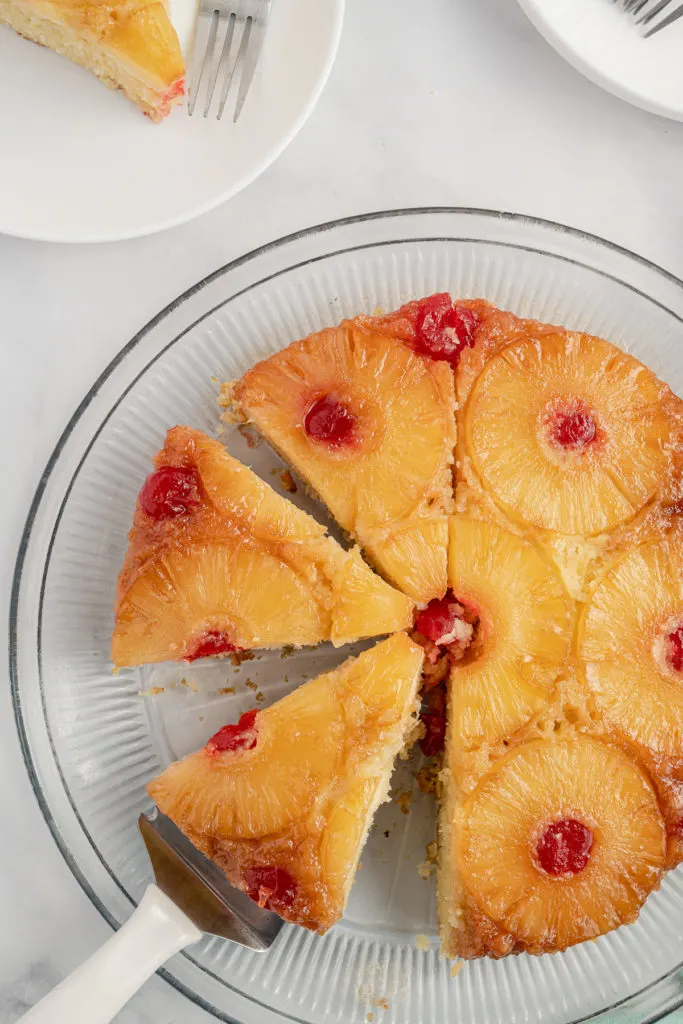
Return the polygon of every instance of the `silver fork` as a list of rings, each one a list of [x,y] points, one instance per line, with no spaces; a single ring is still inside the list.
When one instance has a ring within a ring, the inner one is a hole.
[[[233,119],[236,123],[243,108],[257,65],[270,15],[271,0],[200,0],[191,67],[191,80],[187,114],[192,115],[200,95],[204,93],[203,116],[208,116],[217,86],[220,82],[217,118],[221,120],[233,80],[237,89]]]
[[[614,0],[621,8],[636,19],[636,25],[640,27],[643,35],[646,39],[672,24],[683,16],[683,2],[671,9],[671,5],[675,0]]]

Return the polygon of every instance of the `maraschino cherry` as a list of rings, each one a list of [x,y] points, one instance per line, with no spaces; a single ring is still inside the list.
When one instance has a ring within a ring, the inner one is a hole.
[[[200,504],[200,481],[197,473],[192,467],[180,467],[164,466],[156,470],[147,477],[140,492],[140,503],[145,512],[153,519],[160,520],[178,517],[189,513]]]
[[[326,445],[334,449],[340,449],[354,444],[357,439],[357,418],[341,400],[332,394],[326,394],[316,399],[305,414],[304,421],[304,429],[308,437],[315,442]]]
[[[414,349],[418,352],[434,359],[447,361],[454,367],[458,364],[463,348],[473,346],[475,331],[480,322],[479,316],[468,307],[453,303],[449,293],[441,293],[426,298],[419,303],[416,320]]]
[[[550,875],[566,877],[576,875],[588,865],[593,844],[593,833],[586,825],[575,819],[568,818],[553,822],[545,828],[538,840],[536,848],[536,859],[543,871]]]
[[[257,737],[255,725],[259,709],[254,709],[244,713],[236,724],[226,725],[215,734],[207,743],[207,748],[210,753],[220,753],[228,751],[233,752],[239,750],[249,750],[255,748],[257,741]]]

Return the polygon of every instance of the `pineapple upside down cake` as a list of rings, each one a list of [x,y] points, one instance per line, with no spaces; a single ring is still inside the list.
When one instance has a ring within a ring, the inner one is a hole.
[[[605,340],[517,317],[480,300],[456,301],[442,293],[406,305],[388,316],[360,316],[290,345],[223,387],[226,419],[250,421],[306,482],[386,582],[365,565],[357,548],[345,553],[315,523],[202,434],[175,427],[142,490],[119,587],[113,654],[116,665],[213,656],[252,646],[299,645],[400,631],[355,660],[301,687],[269,709],[249,713],[214,736],[202,751],[172,766],[149,786],[152,797],[240,888],[292,921],[323,932],[342,912],[365,836],[399,748],[416,737],[439,773],[438,904],[443,954],[465,958],[558,951],[634,920],[650,892],[683,857],[683,402],[644,365]],[[421,673],[421,725],[414,728],[416,680]],[[271,582],[254,592],[253,576]]]

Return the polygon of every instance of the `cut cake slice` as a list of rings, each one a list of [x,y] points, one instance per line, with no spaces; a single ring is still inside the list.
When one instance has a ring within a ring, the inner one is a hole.
[[[265,647],[313,645],[329,639],[337,646],[364,637],[387,634],[411,626],[413,605],[409,598],[390,587],[363,562],[357,549],[347,552],[325,534],[325,529],[226,452],[222,445],[201,432],[184,427],[172,428],[139,495],[127,552],[118,583],[112,657],[116,668],[169,660],[188,660]]]
[[[444,594],[446,584],[447,518],[453,507],[452,467],[455,438],[455,405],[452,367],[440,352],[435,358],[419,344],[420,303],[413,303],[388,317],[357,317],[298,341],[254,366],[240,380],[224,386],[225,400],[233,414],[248,420],[298,472],[346,532],[360,544],[369,559],[389,581],[421,604]]]
[[[223,727],[202,750],[170,766],[148,786],[148,792],[161,811],[171,817],[198,849],[218,864],[233,885],[289,921],[322,933],[341,917],[376,808],[387,797],[394,760],[414,730],[423,651],[402,632],[333,670],[303,685],[268,709],[246,712],[237,724]]]
[[[164,4],[157,0],[25,0],[0,0],[0,24],[5,24],[26,38],[53,50],[90,71],[111,89],[119,89],[153,121],[159,121],[169,114],[173,106],[181,100],[184,90],[185,68],[179,41]]]

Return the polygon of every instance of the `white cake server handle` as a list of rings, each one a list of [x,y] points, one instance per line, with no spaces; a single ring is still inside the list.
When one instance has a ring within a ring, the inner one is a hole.
[[[24,1015],[18,1024],[108,1024],[130,998],[165,961],[186,946],[200,939],[202,933],[184,913],[155,885],[151,884],[147,889],[138,907],[128,920],[102,947]]]

